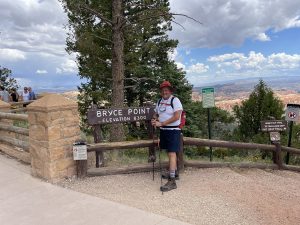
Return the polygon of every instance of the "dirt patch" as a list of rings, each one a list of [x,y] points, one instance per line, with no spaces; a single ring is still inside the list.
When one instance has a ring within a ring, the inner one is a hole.
[[[187,222],[198,225],[203,224],[241,225],[245,224],[258,225],[273,224],[298,225],[300,220],[300,174],[287,171],[268,171],[256,169],[247,170],[223,168],[224,169],[197,169],[187,170],[181,175],[181,179],[177,183],[179,189],[163,194],[159,191],[160,181],[159,174],[156,174],[154,182],[150,173],[101,177],[93,177],[82,180],[67,180],[59,184],[71,189],[111,200]]]

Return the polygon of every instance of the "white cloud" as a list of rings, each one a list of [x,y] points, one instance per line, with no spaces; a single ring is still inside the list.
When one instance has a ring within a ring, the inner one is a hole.
[[[273,54],[268,57],[268,67],[272,69],[287,69],[289,70],[296,69],[300,68],[300,56],[299,54],[295,54],[291,55],[284,53],[276,53],[278,54]]]
[[[198,74],[205,73],[209,70],[209,66],[202,63],[198,63],[194,64],[188,67],[190,68],[187,69],[187,73],[191,73]]]
[[[208,58],[208,61],[213,62],[223,62],[229,60],[235,59],[239,59],[244,57],[244,54],[240,53],[228,53],[230,54],[225,54],[216,56],[212,56]]]
[[[205,64],[199,62],[188,67],[186,65],[187,76],[188,80],[194,85],[202,85],[205,83],[220,81],[231,79],[254,77],[261,77],[286,76],[296,74],[300,71],[300,54],[274,53],[269,55],[265,55],[259,52],[251,51],[247,54],[234,52],[226,54],[212,56],[207,59]]]
[[[47,74],[49,72],[46,70],[41,70],[39,69],[35,72],[38,74]]]
[[[271,41],[271,38],[264,33],[261,33],[257,35],[256,40],[263,41],[261,42],[267,41]]]
[[[0,49],[0,60],[3,61],[14,61],[25,60],[26,58],[26,54],[23,52],[19,50],[15,49],[3,48],[4,49]]]
[[[56,68],[56,73],[60,74],[63,73],[77,73],[78,69],[77,65],[75,61],[71,59],[67,59],[66,61],[61,64],[61,66]]]
[[[0,26],[1,34],[0,48],[12,48],[20,50],[24,52],[46,52],[55,55],[66,55],[64,48],[65,48],[65,44],[66,32],[64,28],[64,24],[67,24],[67,17],[63,10],[60,2],[56,0],[39,1],[37,0],[17,0],[13,1],[7,0],[2,0],[0,3],[0,18],[1,22]]]
[[[266,56],[261,53],[257,53],[254,51],[250,51],[248,55],[241,53],[235,53],[213,56],[207,59],[210,62],[215,63],[215,65],[219,70],[224,72],[224,70],[229,69],[239,71],[259,71],[276,70],[280,71],[281,70],[292,70],[300,68],[300,54],[295,54],[291,55],[284,53],[274,53],[268,56]]]
[[[183,63],[179,62],[175,62],[178,68],[181,69],[185,70],[186,68],[186,67]]]
[[[65,50],[66,44],[66,31],[64,25],[67,25],[67,17],[61,5],[60,1],[56,0],[17,0],[13,1],[7,0],[0,0],[0,7],[0,62],[9,60],[11,61],[26,60],[26,65],[20,63],[6,64],[12,69],[20,74],[26,73],[29,77],[35,74],[45,74],[54,73],[56,68],[60,68],[61,73],[69,73],[76,71],[73,66],[68,60],[74,58],[68,55]],[[41,68],[43,69],[34,70],[34,68]]]
[[[189,48],[194,47],[217,47],[227,45],[240,46],[247,38],[256,39],[263,41],[267,41],[271,38],[267,36],[266,32],[276,32],[291,28],[300,27],[300,16],[299,0],[269,1],[271,0],[210,0],[171,0],[171,10],[176,13],[181,13],[186,14],[202,22],[203,26],[185,17],[177,16],[176,21],[185,27],[185,30],[173,23],[173,31],[170,33],[173,38],[179,39],[181,46]]]

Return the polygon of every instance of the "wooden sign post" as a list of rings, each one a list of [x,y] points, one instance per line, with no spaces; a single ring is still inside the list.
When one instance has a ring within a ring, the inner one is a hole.
[[[289,123],[289,127],[288,142],[288,147],[291,147],[292,142],[292,138],[293,126],[294,122],[295,122],[299,121],[300,105],[298,104],[287,104],[286,113],[286,121],[290,122]],[[286,164],[289,164],[290,153],[288,152],[287,151],[286,158]]]
[[[270,120],[266,121],[261,121],[261,130],[264,132],[269,132],[270,136],[271,143],[276,146],[276,151],[274,155],[273,153],[273,162],[277,164],[280,170],[281,168],[282,170],[283,163],[281,151],[280,136],[280,132],[288,130],[287,129],[287,121],[283,120]]]
[[[86,176],[87,172],[87,146],[85,142],[83,141],[77,140],[73,145],[73,159],[76,161],[77,175],[78,178],[82,178]]]
[[[215,106],[215,92],[214,88],[210,87],[208,87],[202,89],[202,102],[203,108],[206,108],[207,110],[208,128],[208,138],[210,139],[212,138],[211,125],[211,113],[210,108],[216,107]],[[210,161],[212,161],[213,151],[212,147],[210,145]]]
[[[88,111],[87,116],[88,120],[88,124],[93,126],[93,134],[95,143],[100,143],[102,138],[101,137],[101,125],[109,124],[122,123],[128,123],[142,121],[146,121],[149,137],[153,137],[153,128],[150,122],[153,117],[155,107],[148,105],[149,106],[141,107],[120,108],[98,109],[95,105]],[[96,168],[99,168],[100,166],[104,166],[104,158],[103,151],[96,151]],[[154,147],[149,147],[149,161],[153,162],[155,159]]]

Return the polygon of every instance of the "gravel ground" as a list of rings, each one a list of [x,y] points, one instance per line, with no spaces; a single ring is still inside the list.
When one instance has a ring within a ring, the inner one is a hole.
[[[81,192],[129,205],[138,208],[194,224],[235,225],[264,225],[268,224],[277,225],[300,225],[300,173],[296,173],[287,171],[270,171],[255,169],[249,169],[245,170],[239,169],[221,168],[223,169],[190,169],[181,174],[181,179],[177,183],[178,187],[177,190],[162,194],[159,190],[160,181],[158,172],[155,177],[155,181],[152,181],[152,174],[148,173],[127,175],[121,175],[102,177],[92,177],[81,180],[66,180],[59,185]]]

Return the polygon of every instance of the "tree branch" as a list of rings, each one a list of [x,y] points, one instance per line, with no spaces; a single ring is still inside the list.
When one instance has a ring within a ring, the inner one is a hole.
[[[171,20],[171,21],[179,26],[184,30],[185,30],[185,27],[179,23],[174,20]]]
[[[145,81],[147,80],[156,81],[154,79],[146,77],[140,77],[142,78],[136,77],[126,77],[128,78],[124,78],[124,80],[131,80],[135,82]]]
[[[107,66],[111,66],[111,62],[110,64],[109,59],[104,60],[104,59],[97,57],[97,61],[98,60],[107,65]]]
[[[194,21],[195,22],[199,23],[199,24],[203,25],[203,23],[196,19],[185,14],[177,13],[171,13],[169,14],[173,17],[176,16],[180,16],[185,17],[189,19]]]
[[[112,26],[112,21],[108,19],[96,10],[93,9],[86,4],[82,5],[79,5],[79,7],[86,10],[87,11],[88,11],[93,14],[106,23],[111,26]]]
[[[101,37],[95,34],[92,34],[93,36],[102,40],[106,41],[110,43],[113,43],[112,40],[111,40],[107,38]]]
[[[141,17],[141,18],[136,20],[135,23],[146,20],[150,20],[154,18],[165,17],[169,16],[170,17],[175,18],[175,16],[180,16],[185,17],[198,23],[202,25],[203,23],[196,19],[185,14],[177,13],[173,13],[165,12],[162,10],[156,9],[159,11],[161,11],[161,13],[155,14],[149,15],[151,16]],[[183,26],[181,25],[177,22],[173,20],[171,21],[175,23],[178,25]]]

